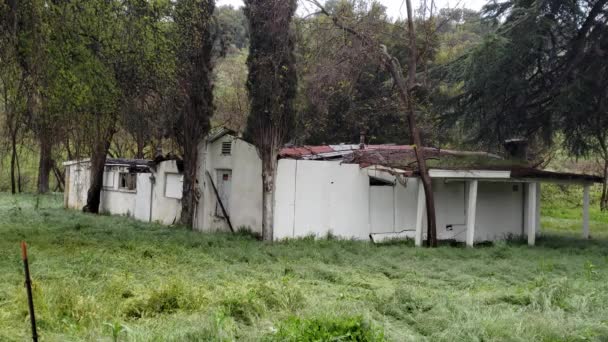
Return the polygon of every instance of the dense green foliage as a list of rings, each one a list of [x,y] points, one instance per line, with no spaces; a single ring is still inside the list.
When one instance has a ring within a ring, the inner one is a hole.
[[[354,37],[335,27],[331,19],[325,16],[317,16],[298,20],[298,68],[301,80],[297,130],[293,140],[298,143],[321,144],[358,143],[361,130],[365,131],[371,143],[407,143],[409,139],[405,117],[393,87],[391,76],[375,56],[370,56],[366,46]],[[365,1],[330,1],[327,5],[328,10],[349,20],[350,25],[387,45],[406,63],[407,45],[406,32],[402,23],[394,23],[387,17],[386,8],[377,3]]]
[[[606,139],[608,128],[608,106],[604,100],[608,94],[608,66],[605,62],[604,51],[608,45],[608,6],[606,0],[580,1],[546,0],[539,1],[513,0],[485,6],[485,20],[496,22],[494,31],[483,39],[483,43],[468,51],[465,57],[454,65],[451,81],[462,85],[462,94],[456,97],[458,103],[456,115],[465,119],[472,136],[489,144],[501,144],[505,139],[517,136],[541,139],[549,143],[559,131],[566,132],[564,142],[571,152],[581,155],[600,150],[607,153]]]
[[[569,211],[568,218],[543,217],[543,236],[532,249],[516,241],[471,249],[446,245],[432,250],[414,248],[410,242],[375,246],[367,242],[305,239],[266,244],[244,235],[202,234],[179,228],[139,222],[125,217],[95,216],[62,209],[59,196],[13,196],[2,194],[0,199],[0,341],[23,341],[29,334],[26,299],[19,248],[20,240],[28,241],[40,336],[47,341],[111,339],[115,335],[122,341],[280,340],[305,341],[332,336],[373,337],[394,341],[415,340],[451,341],[458,340],[600,340],[607,336],[608,266],[605,253],[608,243],[608,217],[592,214],[591,241],[580,240],[580,212]],[[560,211],[559,203],[547,203],[543,198],[543,214]]]
[[[294,50],[296,44],[291,22],[297,6],[295,0],[281,1],[272,0],[267,2],[256,0],[246,0],[245,14],[249,22],[250,40],[249,53],[247,61],[248,71],[247,88],[250,99],[250,109],[245,134],[246,138],[253,142],[259,150],[262,158],[272,150],[279,149],[292,133],[294,117],[294,103],[297,87],[297,77]]]

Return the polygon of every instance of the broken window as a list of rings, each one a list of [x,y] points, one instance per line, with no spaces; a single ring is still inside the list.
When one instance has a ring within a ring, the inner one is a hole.
[[[383,178],[370,176],[369,179],[369,185],[372,186],[395,186],[395,182]]]
[[[135,173],[120,173],[119,176],[119,189],[132,191],[136,190],[136,186],[137,174]]]
[[[221,146],[221,154],[224,155],[229,155],[231,154],[231,150],[232,142],[230,141],[226,141],[228,142],[223,142]]]

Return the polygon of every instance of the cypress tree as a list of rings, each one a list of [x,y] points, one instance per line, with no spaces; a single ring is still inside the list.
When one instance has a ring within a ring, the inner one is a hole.
[[[250,33],[250,51],[247,63],[249,71],[247,85],[250,101],[250,112],[247,123],[245,138],[254,144],[262,161],[263,205],[263,219],[262,234],[265,241],[273,241],[273,216],[275,179],[279,149],[287,140],[294,126],[294,100],[296,96],[297,78],[294,53],[295,39],[291,25],[292,18],[297,6],[295,0],[245,0],[245,13],[249,21]]]

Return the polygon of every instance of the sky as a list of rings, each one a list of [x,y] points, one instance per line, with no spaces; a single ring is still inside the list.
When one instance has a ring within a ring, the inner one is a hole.
[[[439,8],[450,7],[464,7],[476,10],[479,10],[486,2],[486,0],[436,0],[436,3]],[[394,19],[399,18],[404,18],[406,14],[405,4],[403,0],[380,0],[378,1],[387,7],[387,14]],[[216,0],[216,6],[227,5],[231,5],[235,7],[239,7],[243,5],[243,0]],[[299,7],[308,5],[307,7],[313,9],[305,0],[298,0]],[[301,8],[298,11],[306,13],[310,13],[312,10],[307,11]],[[414,5],[417,1],[413,1]]]

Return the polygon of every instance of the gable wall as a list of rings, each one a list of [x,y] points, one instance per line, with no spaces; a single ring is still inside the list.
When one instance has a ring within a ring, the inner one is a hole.
[[[262,220],[262,206],[261,161],[254,146],[242,140],[229,135],[225,135],[213,142],[200,147],[205,152],[201,157],[204,162],[198,176],[200,183],[202,179],[202,201],[197,208],[197,229],[203,231],[229,231],[227,220],[215,214],[218,204],[218,200],[206,171],[211,177],[216,187],[219,187],[218,170],[230,170],[232,175],[229,202],[226,206],[234,229],[244,228],[261,234]],[[224,142],[232,143],[230,155],[223,155],[221,149]]]

